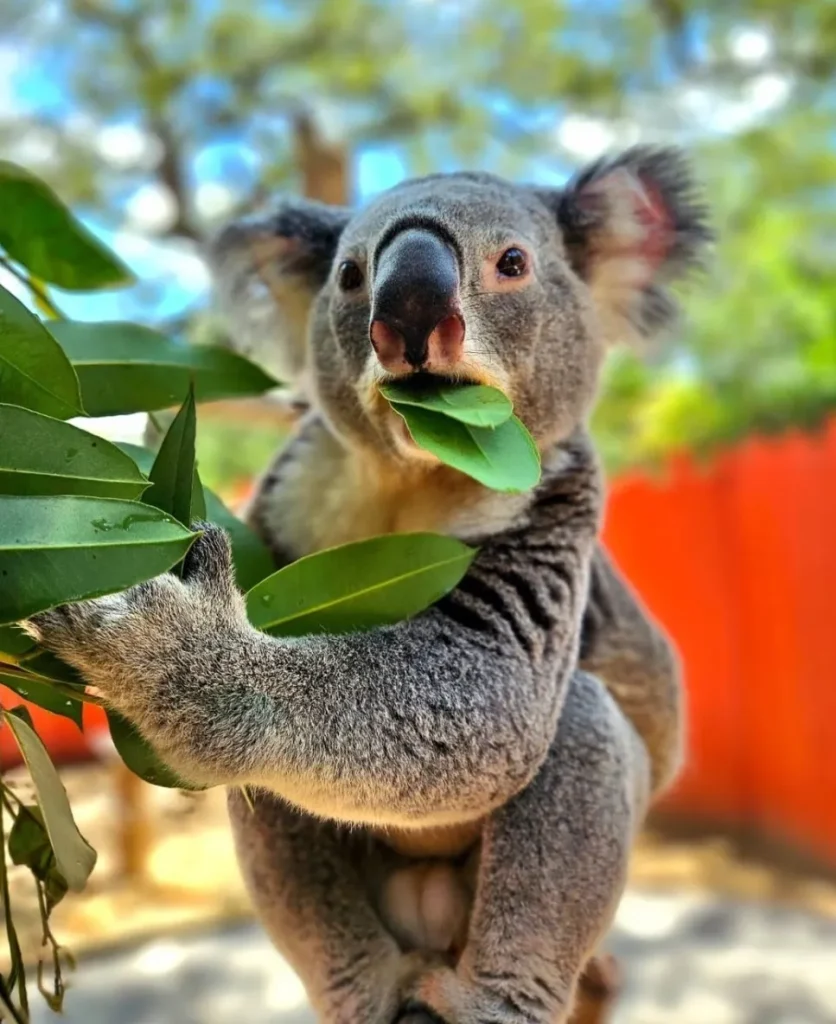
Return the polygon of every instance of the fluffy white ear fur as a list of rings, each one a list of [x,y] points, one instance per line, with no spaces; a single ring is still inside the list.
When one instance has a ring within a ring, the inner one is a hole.
[[[696,190],[687,163],[677,150],[636,148],[610,161],[601,161],[580,174],[559,197],[558,214],[569,256],[577,273],[587,282],[596,305],[607,342],[641,343],[667,326],[674,316],[677,308],[664,286],[698,264],[711,235],[707,222],[707,211]]]

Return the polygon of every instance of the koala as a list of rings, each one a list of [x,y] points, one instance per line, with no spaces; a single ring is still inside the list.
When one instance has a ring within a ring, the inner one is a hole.
[[[668,285],[698,262],[710,237],[704,208],[682,156],[674,150],[638,148],[593,165],[561,189],[518,185],[481,172],[434,175],[400,184],[357,211],[288,198],[267,215],[227,226],[211,245],[212,272],[238,345],[267,364],[280,365],[307,411],[260,483],[247,515],[280,566],[322,548],[386,532],[433,530],[478,546],[478,553],[460,584],[427,611],[401,623],[350,635],[271,638],[248,624],[224,532],[208,525],[187,556],[182,579],[168,573],[123,593],[43,612],[26,624],[32,635],[79,670],[106,701],[136,724],[166,762],[190,783],[226,786],[239,861],[257,911],[275,945],[296,969],[325,1024],[564,1024],[574,1017],[575,996],[621,898],[632,843],[650,802],[678,770],[682,738],[682,703],[676,655],[599,544],[604,488],[587,424],[608,345],[656,336],[675,314]],[[509,395],[542,452],[542,480],[526,494],[494,493],[422,452],[378,391],[384,381],[419,385],[429,377],[497,386]]]

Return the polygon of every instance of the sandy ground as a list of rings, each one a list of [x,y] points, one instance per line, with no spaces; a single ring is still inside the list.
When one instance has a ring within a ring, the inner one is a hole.
[[[237,871],[220,790],[192,796],[141,785],[141,805],[151,828],[143,877],[120,879],[118,838],[121,807],[115,775],[100,767],[83,767],[63,772],[80,829],[99,851],[99,862],[85,894],[68,896],[54,914],[54,932],[81,960],[67,1003],[67,1024],[217,1024],[237,1018],[252,1023],[300,1024],[312,1020],[298,982],[251,921],[248,903]],[[723,842],[673,843],[645,837],[634,860],[630,885],[609,944],[623,964],[626,988],[613,1021],[617,1024],[820,1024],[836,1022],[836,885],[736,860]],[[34,954],[37,944],[37,916],[27,873],[14,868],[11,878],[15,910],[25,947]],[[38,1024],[53,1019],[45,1007],[35,1013]]]

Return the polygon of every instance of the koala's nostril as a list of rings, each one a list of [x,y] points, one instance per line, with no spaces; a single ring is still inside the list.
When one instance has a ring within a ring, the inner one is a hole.
[[[438,370],[451,367],[461,358],[464,344],[465,330],[463,318],[459,314],[455,313],[445,317],[438,323],[429,336],[428,343],[427,363],[430,369]]]
[[[460,314],[454,313],[442,318],[426,337],[422,329],[400,331],[382,319],[373,320],[370,327],[370,340],[381,365],[391,372],[405,372],[423,368],[433,372],[451,369],[462,357],[465,333],[464,321]]]
[[[406,358],[406,343],[402,334],[381,319],[377,319],[371,322],[370,331],[370,340],[380,362],[385,368],[393,370],[410,368]]]

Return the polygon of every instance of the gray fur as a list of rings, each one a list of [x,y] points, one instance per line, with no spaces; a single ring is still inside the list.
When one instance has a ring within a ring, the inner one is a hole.
[[[676,770],[681,742],[679,683],[671,649],[597,545],[603,490],[585,425],[610,329],[655,326],[645,300],[696,254],[703,224],[677,155],[641,151],[589,172],[560,196],[476,174],[437,176],[402,184],[354,215],[302,203],[284,204],[274,219],[228,229],[217,241],[212,255],[234,328],[243,313],[247,348],[253,340],[249,256],[253,237],[279,236],[272,300],[292,292],[300,310],[311,307],[302,357],[286,354],[301,342],[282,319],[259,316],[281,361],[296,366],[312,410],[262,483],[249,517],[281,564],[348,535],[400,528],[432,493],[441,495],[435,526],[482,545],[472,567],[453,593],[411,621],[357,635],[272,639],[251,628],[233,578],[226,536],[210,526],[192,549],[182,581],[168,574],[118,595],[37,615],[27,626],[130,718],[185,780],[230,786],[230,811],[242,869],[266,928],[302,977],[315,1008],[328,1024],[388,1024],[432,1015],[451,1024],[564,1024],[570,1016],[578,976],[610,923],[624,883],[629,850],[650,798]],[[421,461],[398,444],[390,412],[372,400],[379,375],[368,340],[376,255],[394,231],[427,224],[448,240],[459,262],[461,307],[467,324],[464,375],[501,382],[542,449],[544,480],[527,496],[502,495],[463,484],[453,471]],[[491,278],[493,255],[512,245],[525,247],[534,269],[519,288]],[[630,176],[666,203],[665,232],[648,239]],[[365,273],[365,287],[341,294],[335,270],[344,259],[355,260]],[[255,790],[254,814],[239,793],[243,784]]]

